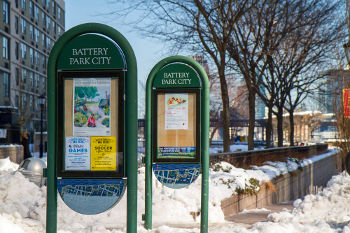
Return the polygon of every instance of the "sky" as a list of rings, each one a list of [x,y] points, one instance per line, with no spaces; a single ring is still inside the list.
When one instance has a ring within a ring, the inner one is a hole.
[[[141,33],[135,32],[131,26],[125,25],[124,21],[117,18],[117,16],[106,16],[107,13],[111,11],[111,6],[113,5],[107,3],[107,0],[65,0],[65,8],[66,18],[65,27],[66,31],[75,26],[85,23],[90,23],[92,22],[105,24],[114,28],[122,34],[129,42],[134,51],[137,60],[138,72],[138,80],[144,84],[146,83],[147,77],[152,68],[161,60],[166,57],[174,54],[167,53],[166,45],[155,39],[144,38]],[[144,94],[140,85],[138,86],[139,94],[139,102],[143,99],[140,95],[144,95]],[[142,112],[142,104],[139,103],[139,108]]]

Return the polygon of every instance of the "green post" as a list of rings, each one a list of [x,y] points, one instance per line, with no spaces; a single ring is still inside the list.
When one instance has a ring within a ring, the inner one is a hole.
[[[145,225],[144,225],[147,230],[152,229],[152,169],[151,146],[151,109],[150,105],[151,101],[151,94],[152,84],[150,80],[148,78],[146,85],[146,101],[145,124],[145,134],[146,138],[145,153],[145,162],[145,213],[144,217]],[[151,73],[152,74],[153,73],[153,69]]]
[[[201,233],[208,233],[208,213],[209,191],[209,97],[209,83],[208,78],[203,78],[202,81],[203,88],[202,91],[202,104],[201,115],[202,119],[201,146],[202,144],[201,151],[201,156],[202,154],[201,161],[202,170],[201,203]],[[201,72],[203,76],[201,77],[207,77],[204,70],[201,66]]]
[[[128,41],[115,29],[106,25],[95,23],[87,23],[75,27],[63,34],[55,44],[51,51],[48,64],[48,158],[47,208],[46,231],[49,233],[57,233],[57,142],[58,138],[57,119],[58,110],[57,89],[57,78],[58,60],[64,47],[68,42],[81,35],[89,33],[95,33],[104,35],[114,41],[124,53],[127,66],[125,81],[125,94],[124,99],[125,103],[124,120],[125,118],[124,131],[124,149],[124,155],[126,156],[127,192],[127,233],[137,233],[137,171],[138,167],[137,156],[137,68],[135,55]]]
[[[209,178],[209,83],[207,75],[202,66],[191,58],[182,56],[172,56],[162,60],[155,65],[148,77],[146,87],[146,105],[145,128],[146,143],[145,150],[145,195],[145,212],[144,219],[145,223],[144,225],[146,229],[152,229],[152,147],[153,143],[152,126],[152,99],[153,83],[158,72],[166,66],[172,63],[183,63],[193,68],[198,74],[201,80],[201,108],[200,117],[201,133],[200,131],[201,139],[201,167],[202,175],[201,198],[201,232],[204,233],[208,232],[208,214]]]

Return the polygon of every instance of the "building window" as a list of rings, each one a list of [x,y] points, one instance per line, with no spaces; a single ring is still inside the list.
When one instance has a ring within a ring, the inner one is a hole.
[[[16,67],[15,72],[16,85],[18,86],[19,84],[19,68]]]
[[[15,97],[15,103],[18,108],[19,106],[19,97],[17,94]]]
[[[54,1],[52,1],[52,14],[55,15],[56,15],[56,5]]]
[[[21,105],[23,105],[20,107],[24,108],[26,104],[27,98],[26,99],[26,94],[24,93],[22,93],[22,101]]]
[[[21,56],[24,61],[26,58],[27,50],[27,46],[23,43],[21,43]]]
[[[19,28],[19,19],[16,15],[15,18],[15,30],[16,34],[18,34]]]
[[[61,35],[61,27],[59,26],[58,25],[57,30],[58,35]]]
[[[42,44],[43,48],[46,48],[46,37],[43,33],[42,35]]]
[[[45,89],[46,89],[46,81],[45,76],[41,76],[42,80],[42,88]]]
[[[37,65],[39,65],[39,53],[36,51],[34,51],[34,57],[36,66]]]
[[[35,76],[35,87],[39,88],[39,75],[37,74],[35,74],[34,78]]]
[[[43,29],[45,27],[46,23],[46,15],[42,10],[42,23]]]
[[[39,9],[35,4],[34,9],[34,16],[36,21],[40,20],[39,19]]]
[[[27,70],[26,69],[22,69],[22,73],[21,80],[22,83],[26,83]]]
[[[31,64],[34,64],[34,52],[33,48],[29,48],[30,58]]]
[[[39,30],[36,28],[34,28],[34,32],[35,42],[38,43],[39,41]]]
[[[19,43],[17,42],[15,42],[15,54],[17,61],[19,58]]]
[[[21,7],[24,11],[26,7],[26,0],[21,0]]]
[[[5,0],[3,0],[3,21],[5,24],[9,24],[9,5],[7,1]]]
[[[46,7],[49,11],[50,5],[50,0],[46,0]]]
[[[50,17],[46,16],[46,26],[47,30],[50,30],[50,23],[51,25]]]
[[[47,41],[46,39],[46,43],[47,49],[51,49],[50,48],[51,41],[49,37],[46,37]]]
[[[56,33],[56,24],[54,20],[52,20],[52,29],[54,33],[55,35]]]
[[[30,15],[33,16],[34,16],[34,9],[33,2],[31,1],[29,1],[29,5]]]
[[[9,74],[7,73],[3,73],[3,77],[4,91],[4,95],[5,97],[9,97]]]
[[[31,40],[34,40],[34,28],[32,24],[30,24],[29,27],[30,32],[30,36]]]
[[[29,77],[31,84],[31,88],[34,88],[34,80],[33,76],[34,78],[33,72],[29,71],[28,70],[29,76]]]
[[[22,34],[26,34],[26,20],[23,18],[21,18],[21,32]]]
[[[3,36],[3,41],[2,46],[3,44],[2,53],[4,59],[9,59],[9,53],[8,42],[8,38],[4,37]]]
[[[57,14],[59,21],[61,18],[61,8],[59,7],[57,7]]]

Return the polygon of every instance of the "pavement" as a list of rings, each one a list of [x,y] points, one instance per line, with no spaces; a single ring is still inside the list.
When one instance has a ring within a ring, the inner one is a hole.
[[[291,210],[295,207],[293,207],[293,202],[288,202],[286,203],[274,204],[267,206],[262,209],[258,210],[260,209],[249,211],[244,211],[235,215],[226,216],[226,220],[233,222],[249,227],[255,223],[258,222],[263,222],[267,221],[267,216],[271,213],[280,212],[284,210],[284,209]]]

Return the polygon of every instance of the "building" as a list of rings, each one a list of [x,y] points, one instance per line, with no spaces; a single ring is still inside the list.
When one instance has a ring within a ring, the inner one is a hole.
[[[0,125],[0,128],[9,127],[8,125],[16,125],[22,128],[27,128],[31,135],[36,131],[40,131],[41,111],[39,100],[40,95],[46,99],[47,71],[48,58],[52,47],[55,42],[63,33],[65,29],[65,5],[64,0],[0,0],[2,12],[0,22],[0,106],[6,107],[11,106],[16,110],[12,113],[11,121],[6,124]],[[46,104],[44,104],[44,113],[46,108]],[[43,118],[46,119],[46,113]]]

